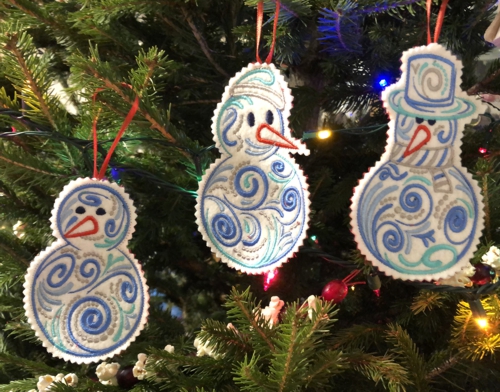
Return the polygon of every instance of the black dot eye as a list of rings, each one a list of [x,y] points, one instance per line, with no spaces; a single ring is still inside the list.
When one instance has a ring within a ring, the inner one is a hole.
[[[432,126],[436,123],[436,120],[428,120],[428,124]]]
[[[247,121],[249,126],[252,127],[255,125],[255,117],[253,113],[254,112],[250,112],[249,114],[248,112]]]
[[[419,124],[423,123],[424,119],[422,118],[418,118],[417,116],[416,120],[417,124]]]
[[[272,111],[268,110],[266,114],[266,122],[271,125],[272,124],[274,120],[274,116]]]
[[[75,212],[78,214],[84,214],[86,211],[84,207],[82,206],[80,206],[76,208]]]
[[[105,215],[106,213],[106,212],[103,208],[99,208],[96,210],[96,214],[99,215]]]

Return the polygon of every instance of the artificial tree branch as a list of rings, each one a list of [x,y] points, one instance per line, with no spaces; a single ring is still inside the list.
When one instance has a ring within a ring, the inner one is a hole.
[[[199,44],[201,49],[209,61],[214,67],[218,72],[227,78],[231,77],[214,59],[211,54],[211,52],[205,39],[197,28],[193,20],[191,15],[185,8],[181,8],[183,14],[195,37]]]

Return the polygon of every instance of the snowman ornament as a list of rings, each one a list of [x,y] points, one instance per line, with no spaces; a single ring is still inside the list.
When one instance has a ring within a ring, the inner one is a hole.
[[[120,353],[137,337],[145,325],[148,312],[148,289],[141,266],[126,247],[134,230],[136,215],[132,202],[122,187],[104,180],[81,178],[68,183],[56,200],[51,219],[53,235],[58,239],[38,255],[31,264],[25,278],[24,303],[28,320],[45,347],[55,356],[76,363],[87,363],[96,362]]]
[[[352,230],[359,248],[366,258],[387,275],[406,280],[435,280],[447,278],[468,267],[484,227],[483,203],[478,184],[460,163],[460,146],[465,124],[480,113],[483,108],[481,102],[468,96],[460,88],[462,69],[461,62],[441,45],[434,43],[427,46],[417,47],[404,52],[402,59],[402,76],[399,82],[384,90],[382,97],[390,118],[387,148],[380,161],[368,172],[355,189],[351,208]]]
[[[215,143],[222,156],[211,165],[200,182],[196,211],[197,224],[204,238],[214,253],[230,266],[245,273],[256,274],[268,272],[278,267],[296,252],[305,237],[308,224],[309,204],[307,185],[304,175],[289,153],[310,154],[303,143],[291,137],[288,121],[293,97],[285,81],[273,64],[256,63],[249,65],[231,79],[214,114],[212,129]]]

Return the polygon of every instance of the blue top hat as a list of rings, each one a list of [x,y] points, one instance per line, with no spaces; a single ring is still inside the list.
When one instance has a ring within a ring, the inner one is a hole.
[[[400,114],[426,119],[443,120],[455,120],[473,116],[477,106],[460,88],[462,63],[440,44],[431,44],[426,46],[408,50],[403,54],[402,63],[403,74],[399,82],[392,86],[383,93],[383,99],[388,105],[387,110]]]

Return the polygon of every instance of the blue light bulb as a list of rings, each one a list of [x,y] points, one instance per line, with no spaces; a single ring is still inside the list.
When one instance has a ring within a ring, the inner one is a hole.
[[[389,84],[388,83],[386,79],[383,79],[379,80],[379,86],[381,87],[385,87]]]

